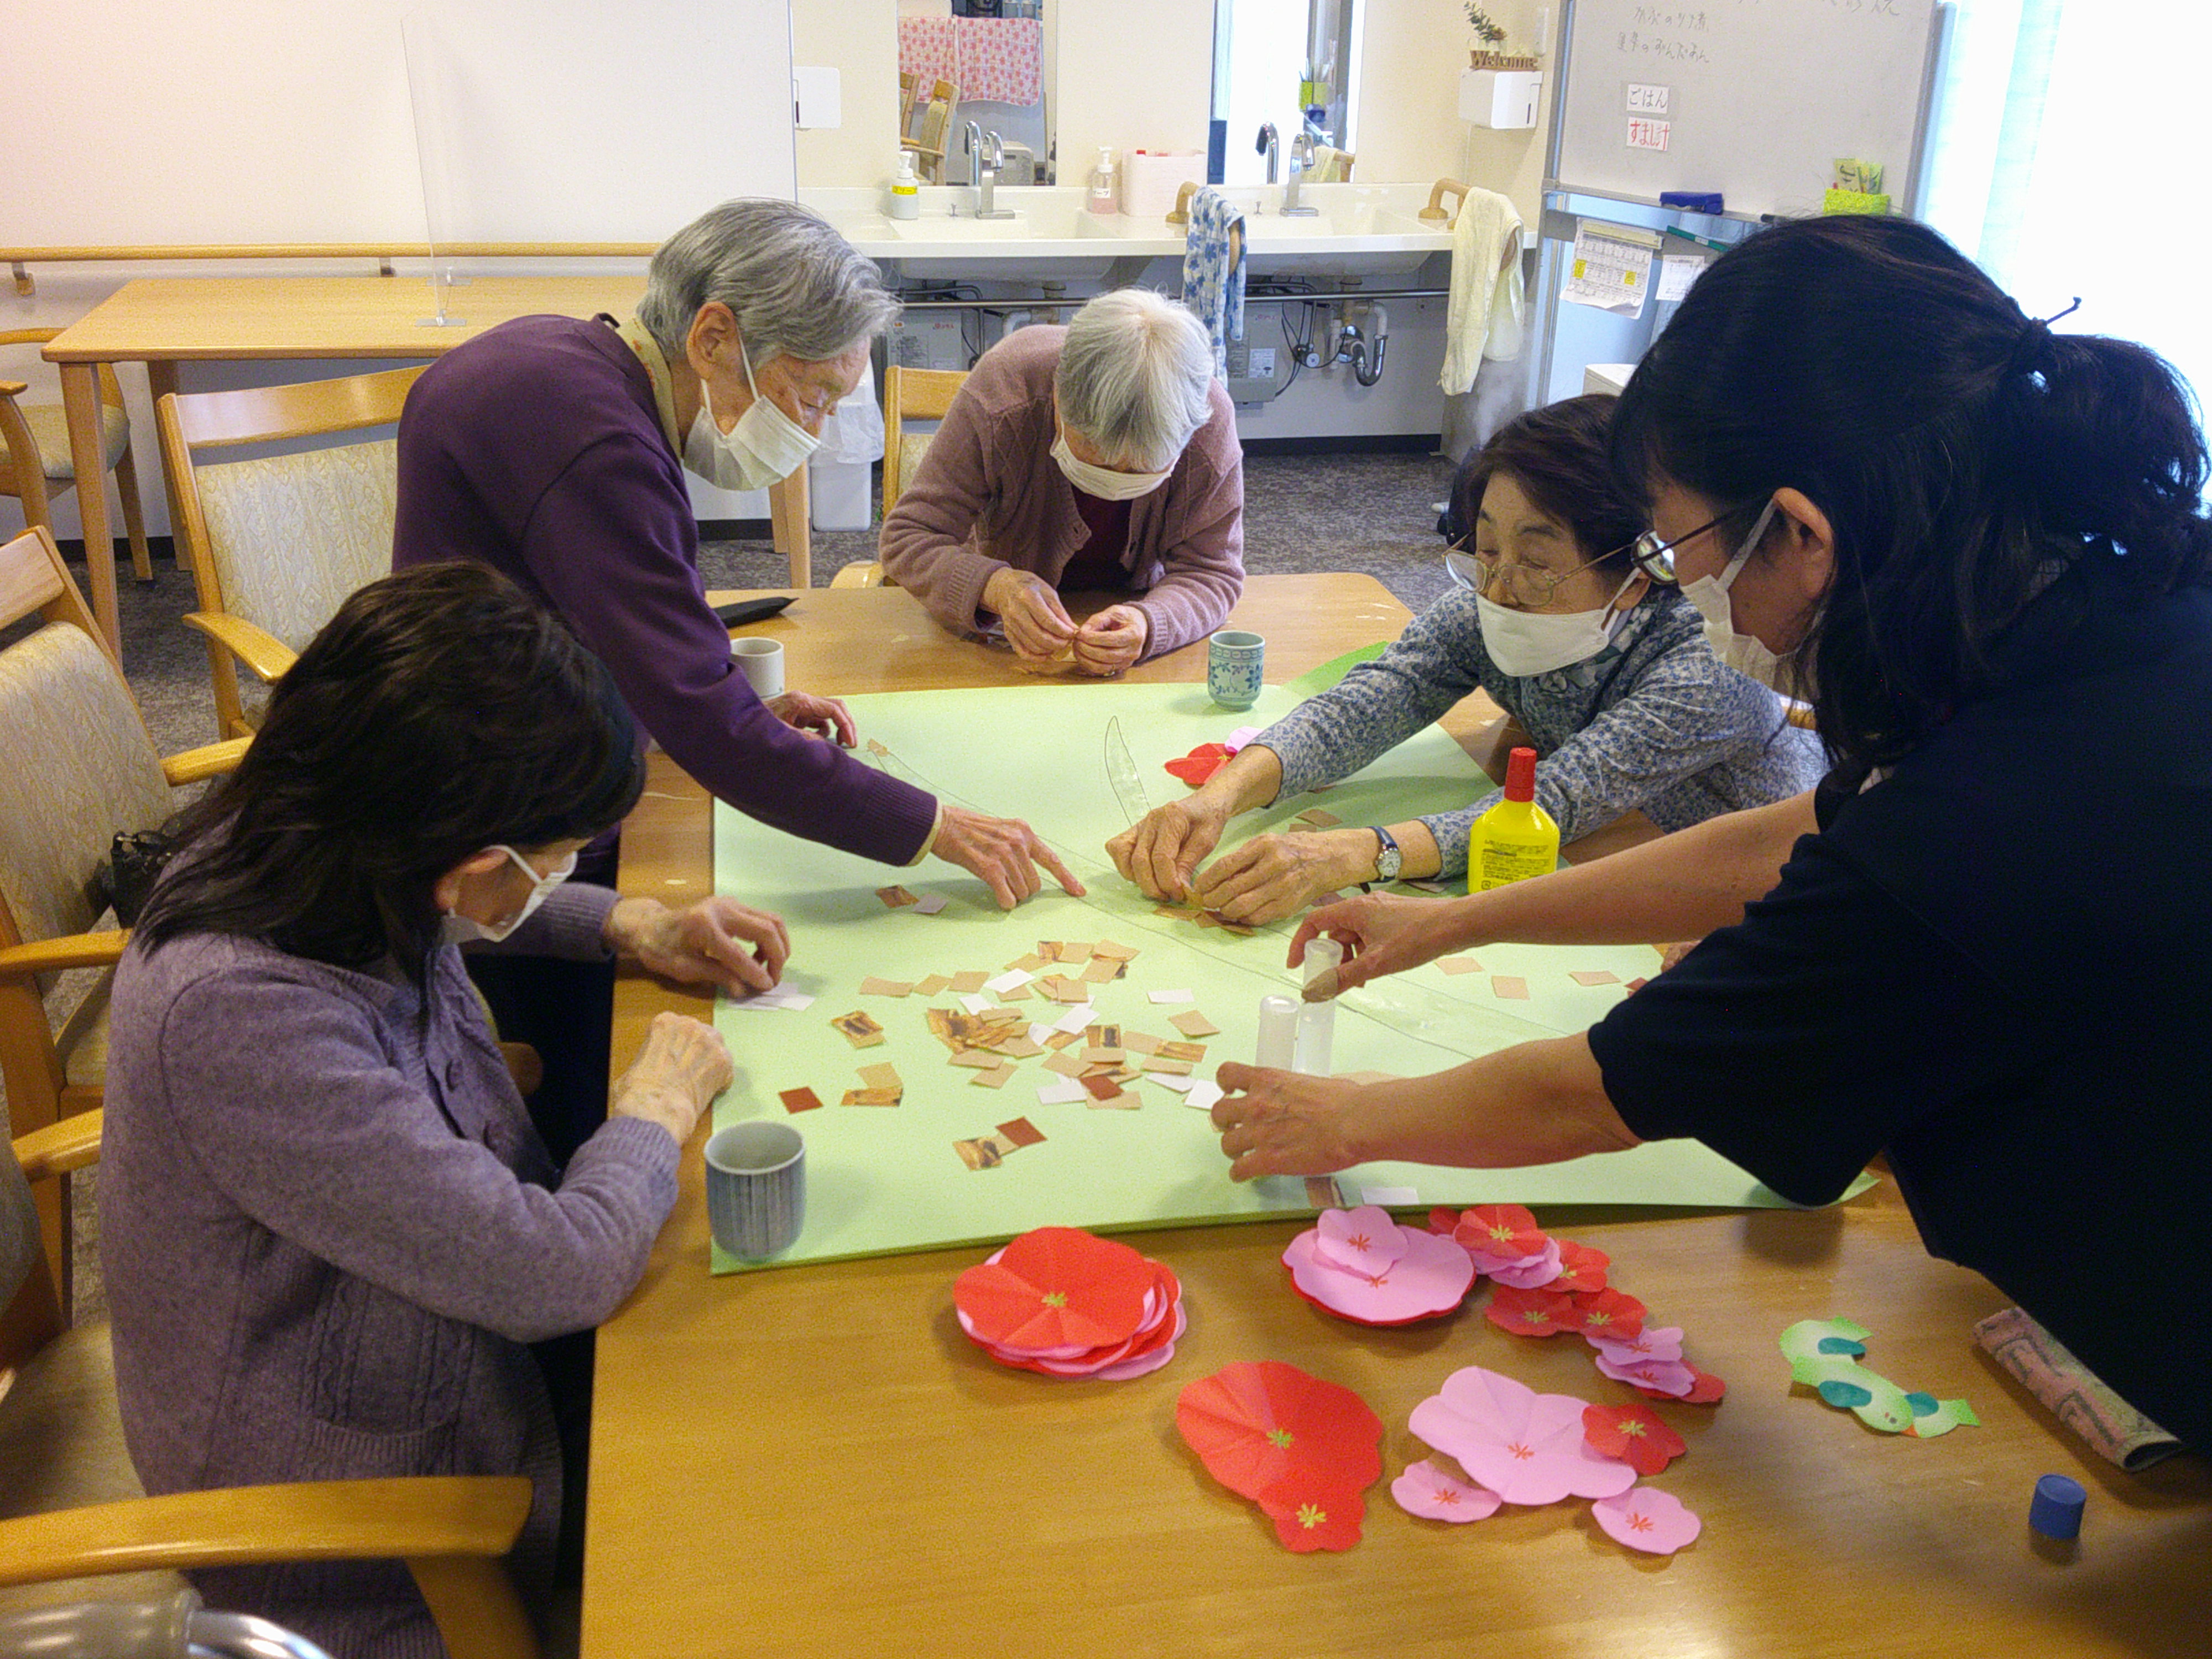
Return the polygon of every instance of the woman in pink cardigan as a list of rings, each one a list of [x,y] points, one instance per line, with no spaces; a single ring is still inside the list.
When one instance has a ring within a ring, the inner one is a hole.
[[[1066,325],[1022,328],[984,355],[951,405],[921,465],[883,526],[879,552],[886,579],[912,591],[940,624],[959,634],[1004,639],[1024,662],[1107,676],[1203,638],[1222,624],[1242,590],[1242,464],[1231,403],[1214,379],[1206,331],[1185,307],[1146,290],[1127,289],[1090,300]],[[1098,590],[1127,595],[1078,625],[1060,596]]]

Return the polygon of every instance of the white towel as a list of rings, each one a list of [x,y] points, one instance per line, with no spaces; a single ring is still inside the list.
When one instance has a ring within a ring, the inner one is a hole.
[[[1510,361],[1522,350],[1525,318],[1520,240],[1522,221],[1510,198],[1476,187],[1464,195],[1455,220],[1447,323],[1447,345],[1439,383],[1445,392],[1456,397],[1471,390],[1481,360]]]

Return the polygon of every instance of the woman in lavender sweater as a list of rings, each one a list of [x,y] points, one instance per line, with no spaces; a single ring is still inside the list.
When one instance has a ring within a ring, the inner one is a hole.
[[[1108,845],[1120,871],[1152,897],[1192,897],[1234,921],[1264,924],[1348,885],[1381,879],[1465,874],[1473,823],[1500,799],[1493,788],[1460,809],[1390,825],[1255,836],[1200,869],[1234,816],[1352,775],[1481,690],[1506,711],[1480,759],[1500,763],[1511,745],[1537,750],[1536,797],[1568,842],[1637,809],[1664,831],[1796,794],[1817,781],[1823,763],[1814,735],[1789,726],[1777,694],[1714,659],[1696,613],[1674,589],[1655,587],[1630,556],[1643,525],[1611,481],[1605,446],[1614,399],[1587,395],[1533,410],[1508,423],[1462,469],[1454,488],[1454,515],[1472,549],[1446,556],[1459,586],[1414,620],[1392,647],[1260,734],[1193,795],[1158,808]]]
[[[558,1174],[535,1133],[453,944],[466,937],[576,957],[635,956],[670,977],[734,984],[729,961],[744,938],[772,979],[788,949],[780,921],[712,899],[684,913],[562,880],[578,849],[635,803],[643,777],[630,720],[605,669],[544,610],[483,567],[444,564],[386,579],[353,596],[275,689],[266,721],[236,775],[196,810],[184,853],[150,899],[115,980],[101,1193],[101,1234],[120,1406],[131,1457],[149,1492],[350,1477],[527,1474],[536,1498],[514,1563],[530,1602],[544,1605],[562,1492],[554,1401],[531,1344],[597,1325],[629,1294],[674,1199],[678,1148],[732,1070],[719,1037],[701,1023],[662,1014],[612,1094],[608,1120]],[[224,1570],[196,1576],[211,1602],[277,1619],[344,1659],[436,1659],[445,1650],[404,1565],[378,1563]]]

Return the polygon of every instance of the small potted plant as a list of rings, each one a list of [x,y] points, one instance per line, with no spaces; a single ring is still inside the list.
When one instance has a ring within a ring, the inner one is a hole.
[[[1538,66],[1534,57],[1510,55],[1501,50],[1507,31],[1480,4],[1469,0],[1462,9],[1480,45],[1470,51],[1470,68],[1478,70],[1533,70]]]

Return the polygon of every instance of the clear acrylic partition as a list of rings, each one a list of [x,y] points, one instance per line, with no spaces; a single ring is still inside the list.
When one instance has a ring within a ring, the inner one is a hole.
[[[444,49],[431,15],[418,11],[404,15],[401,25],[429,252],[429,278],[435,314],[420,320],[425,327],[462,326],[466,321],[449,310],[449,291],[468,280],[456,270],[452,255],[441,251],[459,240],[450,149],[459,142],[451,54]]]

